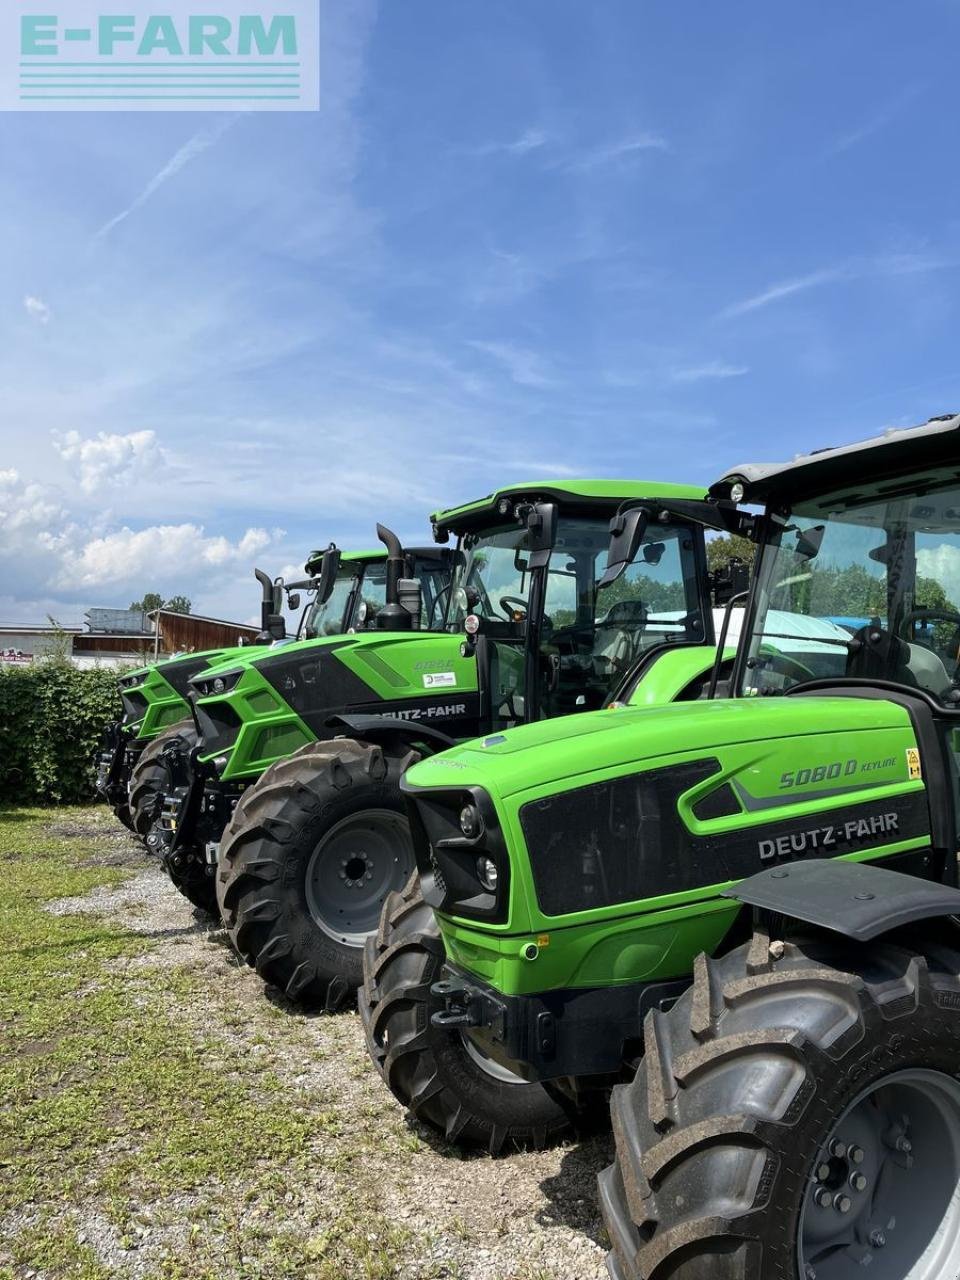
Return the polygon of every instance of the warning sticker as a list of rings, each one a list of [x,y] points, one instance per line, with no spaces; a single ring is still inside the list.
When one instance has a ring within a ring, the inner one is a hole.
[[[922,778],[922,771],[920,753],[917,748],[909,748],[905,750],[908,768],[908,775],[910,780],[918,780]]]
[[[457,678],[455,672],[437,672],[423,674],[423,684],[425,688],[450,687],[457,685]]]

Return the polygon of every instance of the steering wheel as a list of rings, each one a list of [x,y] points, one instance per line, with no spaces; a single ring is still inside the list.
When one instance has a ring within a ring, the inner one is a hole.
[[[912,624],[917,621],[942,621],[950,623],[960,632],[960,612],[947,609],[921,607],[908,612],[903,619],[901,626],[901,636],[909,642],[914,642],[911,631]]]
[[[795,659],[772,648],[762,646],[757,656],[757,666],[768,671],[772,671],[798,683],[803,681],[816,679],[816,675],[809,667]]]
[[[908,643],[917,643],[942,658],[934,644],[926,643],[913,639],[911,632],[912,624],[916,621],[941,621],[953,624],[955,630],[946,648],[955,663],[953,678],[955,682],[960,674],[960,612],[948,609],[919,607],[906,614],[901,625],[902,638],[906,639]]]
[[[529,607],[529,601],[518,596],[504,596],[499,598],[499,605],[507,617],[509,621],[513,622],[517,620],[514,615],[517,611],[521,613],[526,617]],[[518,610],[509,606],[519,606]]]

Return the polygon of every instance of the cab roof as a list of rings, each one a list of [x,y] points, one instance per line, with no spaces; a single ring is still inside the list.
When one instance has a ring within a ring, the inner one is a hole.
[[[383,546],[377,549],[346,551],[341,552],[341,563],[354,564],[361,562],[378,562],[386,559],[386,550]],[[305,570],[309,575],[320,569],[323,557],[326,549],[321,549],[311,553],[305,563]]]
[[[744,485],[743,503],[786,507],[808,498],[843,492],[847,501],[893,496],[908,485],[932,483],[960,476],[960,415],[944,415],[912,428],[891,428],[882,434],[853,444],[801,454],[789,462],[742,464],[731,469],[709,491],[713,498],[727,498],[734,483]]]
[[[341,552],[340,567],[349,567],[355,570],[358,565],[382,563],[388,558],[386,548],[382,546],[376,549],[345,551]],[[434,561],[442,559],[445,553],[433,545],[404,547],[405,554],[409,556],[428,559]],[[320,570],[324,550],[312,552],[305,565],[306,573],[312,574]]]
[[[549,500],[557,502],[562,510],[586,514],[613,514],[624,501],[681,499],[702,501],[706,496],[703,487],[656,481],[604,480],[576,479],[560,482],[554,480],[519,483],[502,487],[479,500],[433,513],[431,519],[435,531],[461,532],[487,524],[499,514],[497,508],[501,499],[538,501]]]

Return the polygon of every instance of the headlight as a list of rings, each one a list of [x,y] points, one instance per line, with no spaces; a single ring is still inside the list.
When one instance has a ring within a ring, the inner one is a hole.
[[[421,790],[403,778],[400,787],[408,798],[411,829],[425,901],[433,908],[455,915],[497,923],[506,922],[509,906],[511,870],[508,853],[493,800],[482,787]]]
[[[492,893],[496,892],[499,877],[496,864],[488,856],[480,856],[477,860],[477,875],[484,887]]]
[[[193,691],[202,698],[221,695],[233,689],[239,681],[243,673],[243,669],[214,676],[203,676],[195,677],[190,681]]]
[[[460,828],[467,839],[476,839],[483,832],[483,821],[479,810],[475,804],[468,804],[462,808],[459,817]]]

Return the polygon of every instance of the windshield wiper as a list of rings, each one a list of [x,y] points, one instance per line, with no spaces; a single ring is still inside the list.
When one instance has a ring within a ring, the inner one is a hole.
[[[793,634],[761,632],[761,639],[775,638],[831,645],[839,647],[850,648],[853,637],[848,640],[837,639],[830,637],[809,636]]]

